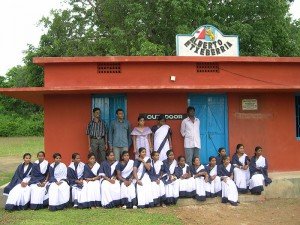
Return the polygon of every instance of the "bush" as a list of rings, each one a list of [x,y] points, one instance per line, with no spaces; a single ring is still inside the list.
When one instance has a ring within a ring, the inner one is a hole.
[[[43,120],[43,113],[37,113],[31,115],[27,117],[21,117],[20,115],[14,114],[9,115],[1,114],[0,115],[0,136],[2,137],[15,136],[43,136],[44,127]]]

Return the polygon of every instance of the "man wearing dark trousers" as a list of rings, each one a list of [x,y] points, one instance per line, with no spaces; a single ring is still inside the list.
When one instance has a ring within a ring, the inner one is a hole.
[[[88,135],[89,151],[94,153],[96,157],[96,161],[99,163],[105,160],[105,153],[107,149],[107,128],[104,122],[100,118],[100,116],[101,112],[99,108],[94,108],[93,111],[93,117],[91,121],[89,123],[87,127],[86,134]]]
[[[190,105],[187,109],[187,115],[188,117],[183,120],[181,124],[181,129],[180,131],[184,139],[184,145],[186,161],[191,167],[192,165],[192,159],[195,157],[199,157],[199,153],[201,148],[200,129],[200,121],[199,119],[195,117],[195,108],[191,106]]]
[[[116,120],[113,120],[110,125],[109,133],[108,137],[109,137],[108,143],[109,141],[109,149],[114,152],[115,158],[116,160],[120,160],[120,157],[123,151],[128,151],[129,147],[131,144],[131,135],[130,137],[131,132],[130,125],[129,121],[124,118],[124,113],[123,109],[117,109],[116,114]]]

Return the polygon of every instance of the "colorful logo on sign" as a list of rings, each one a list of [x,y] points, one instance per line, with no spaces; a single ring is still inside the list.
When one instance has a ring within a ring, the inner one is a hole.
[[[180,34],[176,36],[176,51],[178,56],[239,56],[239,49],[238,36],[234,35],[223,35],[218,29],[211,25],[205,25],[200,27],[196,30],[190,35],[186,34]]]
[[[208,41],[215,41],[215,28],[211,26],[204,26],[202,27],[196,31],[194,36],[195,36],[199,39],[205,40]]]

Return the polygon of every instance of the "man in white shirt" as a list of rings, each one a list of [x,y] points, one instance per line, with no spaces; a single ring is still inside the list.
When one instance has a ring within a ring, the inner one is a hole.
[[[193,157],[199,157],[199,153],[201,148],[200,131],[200,121],[199,119],[195,117],[195,108],[191,106],[190,105],[187,109],[187,113],[188,117],[183,120],[181,124],[181,133],[184,138],[184,144],[186,160],[187,164],[192,165],[192,161]]]

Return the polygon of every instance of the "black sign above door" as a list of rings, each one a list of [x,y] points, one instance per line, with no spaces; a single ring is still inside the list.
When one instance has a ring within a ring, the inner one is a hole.
[[[182,120],[188,116],[186,114],[178,113],[166,113],[168,114],[160,113],[140,113],[140,116],[144,116],[145,118],[145,120],[158,120],[158,118],[160,115],[164,115],[166,120]]]

